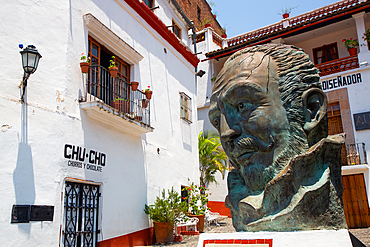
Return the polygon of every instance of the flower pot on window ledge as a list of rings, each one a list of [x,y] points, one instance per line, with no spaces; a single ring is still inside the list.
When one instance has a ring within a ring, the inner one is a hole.
[[[211,27],[211,24],[210,23],[206,23],[205,26],[205,28]]]
[[[120,99],[116,99],[111,101],[111,106],[116,109],[122,112],[127,113],[129,109],[129,102],[128,100]]]
[[[150,100],[152,96],[152,91],[150,90],[146,90],[145,93],[147,99]]]
[[[131,85],[132,91],[137,91],[137,90],[139,84],[139,82],[133,81],[132,80]]]
[[[117,77],[118,72],[118,68],[116,67],[109,67],[109,71],[111,75],[113,78]]]
[[[135,116],[134,119],[140,121],[141,123],[142,119],[142,116]]]
[[[226,37],[227,39],[227,35],[226,34],[222,34],[221,37],[225,39]]]
[[[348,51],[350,55],[350,56],[357,55],[357,48],[351,48],[349,49],[348,50]]]
[[[289,18],[289,13],[284,13],[283,15],[283,19],[285,19]]]
[[[88,73],[89,63],[87,62],[81,62],[80,64],[82,74],[83,73]]]

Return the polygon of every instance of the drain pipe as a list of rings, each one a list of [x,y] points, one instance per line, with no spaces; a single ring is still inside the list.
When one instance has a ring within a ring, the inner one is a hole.
[[[176,0],[171,0],[172,3],[181,15],[185,20],[188,25],[192,30],[192,38],[194,46],[194,53],[197,54],[196,42],[196,38],[197,34],[196,35],[196,30],[193,24],[185,14],[178,4]],[[197,78],[198,66],[196,66],[195,69],[195,80],[196,86],[195,88],[196,92],[195,92],[197,95]]]

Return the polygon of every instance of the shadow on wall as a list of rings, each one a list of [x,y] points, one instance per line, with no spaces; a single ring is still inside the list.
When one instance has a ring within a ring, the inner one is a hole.
[[[28,124],[27,109],[27,105],[22,104],[21,115],[21,142],[19,143],[16,168],[13,173],[13,180],[16,200],[15,204],[20,205],[33,205],[35,201],[35,190],[34,177],[32,155],[31,147],[28,144]],[[25,233],[30,234],[30,224],[18,224],[18,229]],[[9,211],[11,212],[11,208]]]

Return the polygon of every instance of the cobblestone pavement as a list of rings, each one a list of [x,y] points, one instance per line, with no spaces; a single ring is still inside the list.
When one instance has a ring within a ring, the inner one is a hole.
[[[349,231],[358,239],[367,247],[370,247],[370,228],[361,228],[359,229],[350,229]]]
[[[206,227],[204,227],[205,233],[226,233],[235,232],[235,230],[233,226],[232,227],[232,222],[231,218],[225,218],[221,220],[219,220],[219,226],[212,224],[208,230]],[[162,246],[183,247],[196,247],[198,242],[199,236],[200,235],[196,236],[184,236],[182,242],[172,243],[173,244],[151,245],[152,246]],[[350,232],[363,243],[366,247],[370,247],[370,228],[363,228],[361,229],[350,229]]]

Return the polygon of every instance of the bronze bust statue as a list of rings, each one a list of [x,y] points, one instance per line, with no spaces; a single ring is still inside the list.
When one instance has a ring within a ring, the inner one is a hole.
[[[344,139],[344,135],[328,136],[326,111],[327,107],[327,97],[320,88],[318,71],[303,50],[292,46],[276,44],[249,47],[236,53],[229,58],[218,75],[212,92],[209,118],[214,127],[218,130],[223,147],[234,169],[228,174],[228,193],[225,204],[231,211],[234,226],[237,231],[284,231],[326,229],[347,229],[343,208],[340,152]]]

